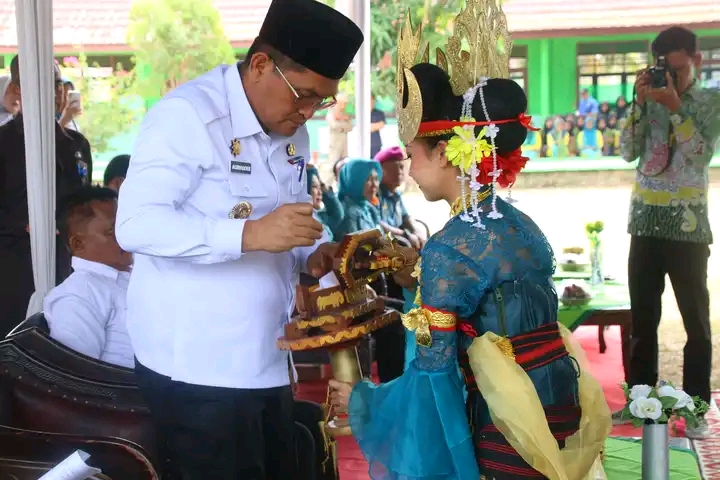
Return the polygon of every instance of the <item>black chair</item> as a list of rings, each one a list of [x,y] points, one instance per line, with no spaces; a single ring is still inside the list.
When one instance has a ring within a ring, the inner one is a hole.
[[[49,335],[49,327],[47,321],[42,312],[33,315],[29,317],[19,324],[8,334],[6,338],[15,334],[23,330],[30,328],[37,328]]]
[[[0,480],[36,480],[64,459],[77,450],[81,450],[91,455],[86,464],[101,469],[104,478],[119,480],[159,480],[159,475],[146,452],[139,446],[121,439],[111,438],[100,438],[33,431],[0,426]]]
[[[335,480],[339,478],[339,473],[337,469],[336,443],[332,438],[326,435],[321,425],[327,418],[327,412],[324,407],[316,403],[302,400],[296,400],[294,406],[294,417],[296,424],[304,426],[310,434],[313,440],[313,457],[306,457],[300,454],[297,457],[307,458],[306,465],[312,466],[312,470],[313,476],[303,476],[298,478],[304,478],[322,480]],[[300,469],[301,472],[305,470]]]
[[[102,439],[133,444],[160,466],[154,450],[155,436],[149,414],[136,383],[134,371],[96,360],[73,351],[49,337],[49,330],[43,314],[37,314],[25,320],[0,342],[0,425],[47,435],[61,434],[53,438],[58,442],[67,441]],[[298,401],[295,411],[298,448],[297,460],[300,471],[316,475],[297,477],[310,480],[337,480],[337,473],[323,474],[328,465],[335,465],[337,457],[333,448],[325,448],[327,442],[318,423],[324,419],[323,407],[309,402]],[[142,477],[113,476],[117,479]],[[43,462],[43,458],[37,457],[29,460]],[[4,453],[4,446],[0,450],[0,459]]]

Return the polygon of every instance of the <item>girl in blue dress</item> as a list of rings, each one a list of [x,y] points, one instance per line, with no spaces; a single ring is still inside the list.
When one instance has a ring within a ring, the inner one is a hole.
[[[416,307],[403,316],[403,324],[416,335],[415,357],[401,377],[380,386],[364,380],[354,386],[331,380],[331,401],[335,407],[348,409],[352,433],[369,463],[370,476],[375,480],[541,479],[576,480],[594,479],[603,443],[611,428],[610,413],[600,386],[584,368],[583,354],[569,332],[557,323],[558,299],[552,280],[555,262],[552,249],[534,221],[495,194],[498,188],[511,186],[527,160],[520,150],[530,128],[525,92],[508,77],[508,60],[491,40],[487,45],[475,43],[489,30],[492,41],[503,34],[493,30],[506,23],[494,0],[468,0],[466,9],[455,20],[456,37],[450,39],[448,49],[470,44],[471,51],[442,55],[442,67],[425,62],[408,64],[414,58],[428,58],[419,51],[419,35],[407,23],[399,41],[398,128],[411,162],[410,173],[428,201],[446,201],[451,207],[451,219],[425,245],[415,272],[417,283]],[[492,78],[478,78],[472,65],[484,65]]]

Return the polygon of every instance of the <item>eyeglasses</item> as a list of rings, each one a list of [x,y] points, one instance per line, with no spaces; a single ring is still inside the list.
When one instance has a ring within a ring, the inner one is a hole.
[[[288,80],[282,71],[275,62],[275,68],[288,87],[291,91],[295,98],[295,103],[299,108],[311,107],[316,111],[326,110],[336,104],[337,100],[334,96],[321,98],[316,95],[303,95],[299,94],[293,85]]]

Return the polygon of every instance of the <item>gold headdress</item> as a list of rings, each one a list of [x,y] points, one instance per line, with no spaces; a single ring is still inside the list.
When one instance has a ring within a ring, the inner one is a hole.
[[[466,188],[470,188],[470,206],[464,204],[461,219],[483,230],[478,197],[483,186],[492,185],[492,208],[487,217],[493,219],[503,218],[496,206],[496,186],[511,186],[517,173],[524,167],[527,158],[522,156],[519,149],[503,156],[498,155],[495,139],[499,131],[498,125],[516,122],[531,130],[530,118],[523,113],[514,118],[491,119],[488,112],[484,90],[488,78],[509,78],[509,60],[513,43],[508,31],[506,18],[497,0],[466,0],[465,8],[455,17],[453,33],[448,39],[445,49],[437,48],[435,63],[447,73],[454,94],[463,98],[462,110],[457,120],[438,120],[422,122],[423,107],[420,87],[411,69],[416,63],[429,63],[429,48],[427,44],[421,49],[421,29],[414,30],[409,13],[398,39],[397,96],[398,127],[400,139],[407,144],[417,137],[435,137],[453,133],[444,150],[449,162],[460,169],[461,195],[465,199]],[[485,117],[483,121],[476,121],[473,117],[473,103],[478,96]],[[475,127],[483,127],[476,136]]]
[[[509,78],[509,60],[513,43],[508,31],[506,17],[496,0],[466,0],[466,7],[454,18],[453,34],[449,37],[445,49],[437,48],[436,53],[436,63],[448,73],[455,95],[461,95],[478,84],[482,77]],[[421,51],[421,27],[414,31],[409,12],[399,35],[397,58],[397,109],[400,139],[406,144],[418,135],[422,114],[422,100],[418,83],[410,69],[415,64],[429,62],[429,46],[426,42]],[[408,102],[403,105],[403,98],[406,86]]]

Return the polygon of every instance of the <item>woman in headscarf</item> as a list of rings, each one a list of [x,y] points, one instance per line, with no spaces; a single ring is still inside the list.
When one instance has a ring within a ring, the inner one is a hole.
[[[416,265],[418,307],[404,315],[403,324],[417,335],[416,356],[401,378],[380,386],[364,381],[352,385],[332,380],[331,400],[336,407],[348,407],[351,430],[370,466],[370,476],[375,480],[573,479],[593,478],[605,438],[611,429],[610,412],[599,384],[583,367],[582,352],[568,331],[557,323],[558,299],[552,280],[555,260],[549,243],[534,221],[498,196],[497,188],[511,186],[528,160],[520,151],[531,122],[525,114],[527,99],[521,87],[508,78],[480,78],[468,68],[458,68],[450,79],[444,68],[427,63],[399,66],[398,128],[411,161],[410,173],[427,200],[448,202],[452,215],[445,227],[430,238],[421,253],[422,266]],[[493,41],[474,46],[488,50],[478,55],[499,74],[509,75],[497,66],[508,63]],[[497,12],[494,0],[468,2],[482,12]],[[419,52],[399,51],[399,59],[419,58]],[[473,58],[471,54],[453,54],[453,59]],[[492,25],[505,24],[503,19],[491,18]],[[400,251],[411,262],[410,249]],[[467,11],[458,23],[468,22]],[[469,39],[457,38],[456,46]]]
[[[343,208],[336,194],[331,188],[326,186],[320,179],[318,169],[311,165],[307,167],[307,182],[308,192],[312,198],[313,206],[319,219],[323,225],[325,230],[328,234],[330,241],[334,239],[333,231],[337,230],[341,224],[343,219]]]
[[[566,120],[559,116],[555,121],[553,129],[547,137],[548,144],[548,148],[550,152],[549,156],[557,158],[566,158],[569,154],[569,148],[571,135],[568,129]]]
[[[344,211],[344,218],[334,233],[335,238],[339,238],[347,234],[368,229],[381,228],[381,220],[378,195],[380,182],[382,178],[382,169],[378,161],[366,159],[352,159],[343,165],[340,171],[338,195]]]
[[[523,150],[528,158],[531,159],[537,158],[540,156],[542,144],[542,136],[541,132],[535,131],[529,131],[526,139],[523,145]]]
[[[616,101],[614,112],[619,120],[625,117],[628,109],[627,101],[624,96],[619,96]]]
[[[597,120],[604,119],[606,122],[611,112],[611,110],[609,102],[602,102],[599,106],[599,110],[597,116]]]
[[[548,139],[553,129],[555,121],[555,117],[547,117],[540,132],[541,140],[541,157],[547,157],[551,156],[551,152],[548,145]]]
[[[603,134],[596,127],[594,117],[586,117],[585,124],[583,130],[580,130],[577,135],[576,140],[577,147],[581,157],[588,158],[594,158],[602,156],[603,142]]]

